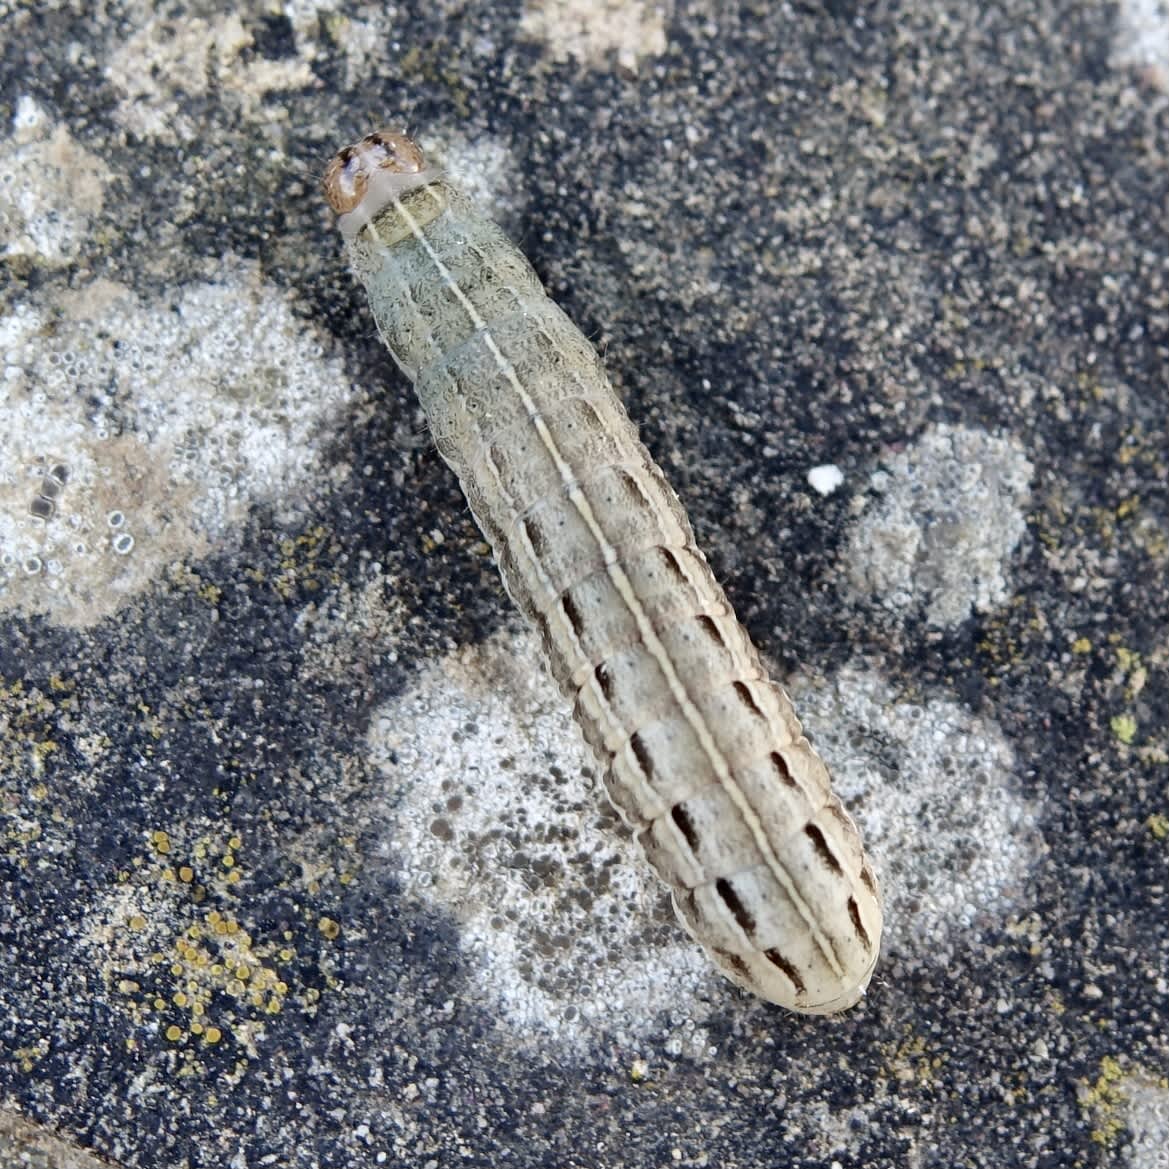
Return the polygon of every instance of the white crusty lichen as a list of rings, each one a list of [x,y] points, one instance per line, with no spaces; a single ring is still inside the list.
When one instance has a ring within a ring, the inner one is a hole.
[[[576,60],[587,65],[601,64],[614,53],[619,66],[630,72],[636,72],[640,61],[646,57],[660,56],[667,49],[666,24],[672,8],[672,3],[646,3],[641,0],[590,0],[528,0],[521,15],[520,32],[526,38],[542,43],[551,57],[558,61]]]
[[[986,613],[1003,604],[1010,595],[1009,564],[1025,535],[1025,512],[1032,469],[1019,441],[967,427],[941,424],[926,430],[912,445],[887,457],[870,478],[870,498],[853,531],[847,554],[850,586],[858,599],[875,603],[898,616],[911,617],[923,612],[928,624],[942,628],[957,625],[974,613]]]
[[[380,866],[387,883],[401,883],[407,896],[432,904],[458,922],[469,977],[519,1042],[549,1041],[575,1046],[622,1034],[645,1035],[661,1025],[660,1015],[683,1003],[691,1029],[709,1013],[709,1000],[697,992],[704,984],[725,1005],[725,995],[699,951],[673,923],[665,890],[640,862],[635,842],[617,824],[596,776],[596,764],[554,691],[530,637],[507,632],[423,669],[411,690],[374,712],[367,745],[380,778],[370,794],[369,821],[382,825]]]
[[[882,876],[888,915],[887,949],[905,960],[932,963],[975,941],[980,922],[998,923],[1024,898],[1026,877],[1042,848],[1038,808],[1022,794],[1010,744],[993,719],[973,713],[943,692],[912,697],[898,692],[878,670],[850,665],[821,685],[800,679],[796,687],[809,725],[816,728],[816,744],[833,763],[836,788],[855,810]]]
[[[10,258],[22,258],[44,268],[56,268],[73,262],[82,250],[94,220],[103,210],[107,189],[115,176],[101,159],[84,148],[62,123],[53,123],[43,108],[27,95],[18,99],[10,135],[0,140],[0,252]]]
[[[257,502],[272,506],[279,523],[295,523],[311,494],[311,477],[330,419],[353,392],[343,370],[293,311],[289,293],[264,282],[254,264],[227,259],[218,279],[172,287],[147,302],[125,286],[101,280],[61,295],[47,307],[19,305],[0,321],[5,360],[0,381],[0,430],[6,437],[0,476],[0,609],[43,614],[62,624],[84,627],[116,611],[176,562],[189,562],[228,537]]]

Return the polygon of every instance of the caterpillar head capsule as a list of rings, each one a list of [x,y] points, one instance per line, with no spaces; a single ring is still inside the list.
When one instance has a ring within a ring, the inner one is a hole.
[[[330,207],[340,216],[339,223],[346,237],[353,237],[388,204],[399,199],[408,192],[432,181],[438,176],[437,170],[428,165],[421,150],[412,139],[400,132],[384,129],[369,134],[356,143],[342,148],[329,163],[323,179],[324,192]]]

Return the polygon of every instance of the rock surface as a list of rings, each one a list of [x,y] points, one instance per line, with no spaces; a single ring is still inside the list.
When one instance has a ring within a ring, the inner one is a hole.
[[[419,5],[156,7],[0,7],[0,825],[0,1166],[105,1163],[129,1168],[435,1166],[599,1167],[1169,1166],[1169,64],[1169,19],[1158,5],[912,3],[728,6],[442,2]],[[595,768],[509,606],[453,480],[434,454],[413,398],[379,345],[317,186],[331,152],[381,122],[406,124],[521,242],[554,295],[597,343],[646,440],[672,478],[741,617],[791,688],[873,850],[888,890],[889,940],[868,998],[840,1019],[798,1019],[739,994],[707,969],[600,797]],[[829,495],[808,486],[808,471],[831,464],[844,478]]]

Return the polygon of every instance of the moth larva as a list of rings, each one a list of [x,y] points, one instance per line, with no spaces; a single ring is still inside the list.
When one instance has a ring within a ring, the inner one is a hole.
[[[765,999],[804,1013],[829,1013],[850,1007],[864,993],[877,959],[882,918],[879,892],[855,825],[830,789],[828,771],[808,742],[785,692],[771,681],[695,542],[686,514],[628,418],[591,345],[546,293],[524,256],[400,134],[381,130],[338,152],[325,173],[325,192],[340,221],[353,271],[365,287],[382,339],[419,394],[439,452],[455,471],[515,603],[539,631],[554,677],[573,700],[576,720],[604,766],[606,791],[670,890],[679,918],[726,976]]]

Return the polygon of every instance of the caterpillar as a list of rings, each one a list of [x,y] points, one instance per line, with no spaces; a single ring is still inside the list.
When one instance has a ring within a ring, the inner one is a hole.
[[[592,346],[545,291],[525,256],[403,134],[382,129],[339,151],[327,167],[323,187],[343,234],[350,267],[365,289],[381,338],[420,398],[438,451],[457,475],[475,518],[494,552],[508,594],[539,634],[552,674],[574,705],[575,720],[604,768],[604,789],[672,896],[678,918],[725,976],[762,998],[803,1014],[827,1014],[851,1007],[865,992],[877,960],[882,923],[881,893],[854,823],[831,790],[828,769],[807,740],[786,692],[771,680],[698,547],[682,504],[636,433]]]

